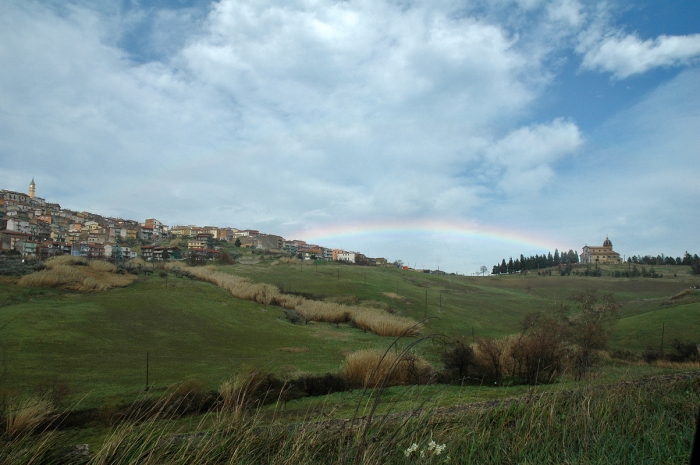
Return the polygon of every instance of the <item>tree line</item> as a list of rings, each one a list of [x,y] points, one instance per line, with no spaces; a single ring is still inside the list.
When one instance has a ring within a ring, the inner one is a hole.
[[[514,260],[511,256],[508,261],[503,259],[500,264],[493,265],[492,274],[510,274],[523,271],[534,270],[556,266],[579,263],[579,256],[577,252],[570,249],[568,252],[560,252],[556,248],[553,255],[550,251],[547,255],[537,255],[526,257],[522,254]]]
[[[700,260],[697,254],[693,255],[686,251],[683,257],[678,257],[674,258],[671,256],[666,256],[662,254],[655,256],[648,255],[642,256],[635,255],[628,258],[627,261],[629,263],[651,265],[680,265],[693,266],[693,262]]]

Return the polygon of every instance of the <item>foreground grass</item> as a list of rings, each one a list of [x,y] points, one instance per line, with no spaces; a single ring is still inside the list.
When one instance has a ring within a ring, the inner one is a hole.
[[[447,409],[425,409],[412,415],[373,417],[342,422],[332,421],[292,424],[264,421],[260,415],[233,415],[220,412],[204,418],[193,428],[166,416],[157,415],[117,426],[88,454],[69,454],[70,436],[59,431],[11,439],[3,437],[1,461],[15,464],[56,462],[82,464],[149,464],[352,463],[375,464],[432,463],[527,463],[536,464],[585,463],[687,463],[692,445],[696,413],[700,407],[700,384],[697,376],[679,375],[631,383],[585,387],[575,390],[527,397],[508,402],[483,404]]]

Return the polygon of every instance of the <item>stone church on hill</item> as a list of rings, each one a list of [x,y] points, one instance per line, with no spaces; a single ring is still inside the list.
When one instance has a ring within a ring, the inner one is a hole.
[[[584,246],[582,252],[580,259],[580,262],[584,264],[589,263],[621,263],[622,261],[619,253],[613,251],[612,243],[607,236],[602,247],[594,247]]]

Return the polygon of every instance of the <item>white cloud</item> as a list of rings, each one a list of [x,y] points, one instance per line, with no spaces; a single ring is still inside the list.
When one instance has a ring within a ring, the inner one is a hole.
[[[562,158],[572,154],[583,145],[583,137],[579,129],[573,122],[558,119],[549,124],[534,125],[520,128],[512,132],[503,138],[492,143],[485,149],[485,159],[501,173],[506,173],[498,184],[501,188],[510,193],[522,193],[526,191],[537,191],[549,183],[555,175],[552,165]]]
[[[543,188],[554,185],[588,139],[572,120],[547,116],[542,124],[532,123],[534,106],[555,75],[548,60],[571,46],[571,40],[587,22],[586,10],[576,0],[502,2],[497,13],[471,13],[462,2],[329,1],[257,1],[223,0],[211,4],[207,13],[189,11],[122,13],[91,9],[90,2],[58,8],[29,0],[7,6],[0,18],[0,187],[24,188],[23,176],[36,175],[40,194],[72,207],[139,219],[155,215],[169,223],[205,223],[257,228],[282,233],[321,224],[386,218],[470,218],[490,222],[497,197],[532,202],[544,198]],[[135,44],[123,45],[145,20],[152,22]]]
[[[642,40],[635,34],[625,35],[621,33],[605,36],[595,43],[590,44],[583,57],[582,68],[585,69],[612,72],[616,78],[623,79],[632,75],[643,73],[653,68],[686,65],[700,57],[700,34],[677,36],[662,35],[654,39]]]

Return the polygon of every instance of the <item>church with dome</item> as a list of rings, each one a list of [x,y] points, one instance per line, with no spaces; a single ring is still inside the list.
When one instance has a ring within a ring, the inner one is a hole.
[[[580,263],[586,264],[589,263],[622,263],[622,261],[619,253],[613,251],[612,243],[607,236],[602,247],[595,247],[583,246],[582,253],[580,259]]]

